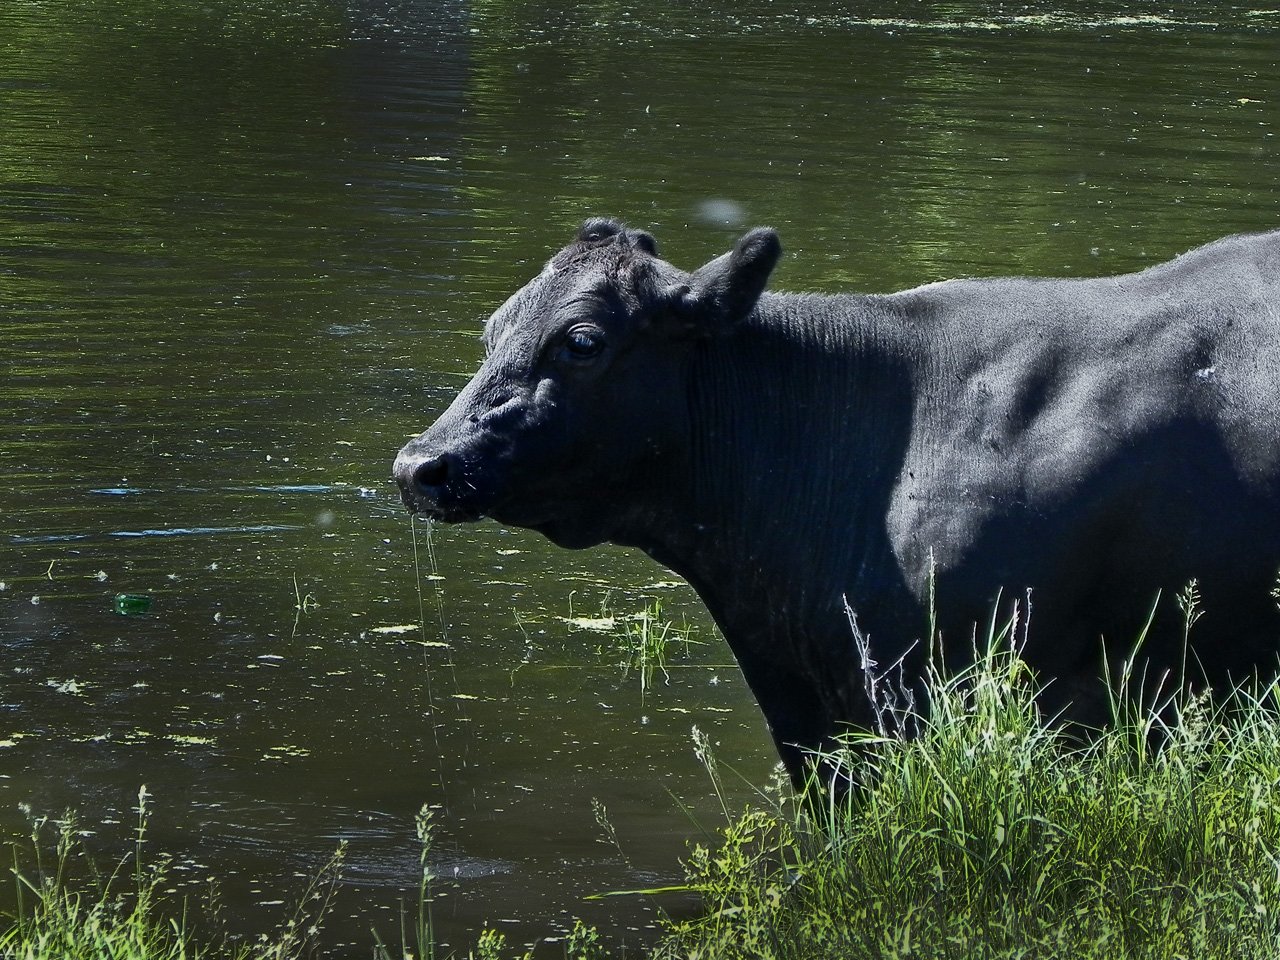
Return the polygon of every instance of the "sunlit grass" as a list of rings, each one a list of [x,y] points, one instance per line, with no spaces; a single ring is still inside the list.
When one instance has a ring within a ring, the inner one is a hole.
[[[224,937],[201,939],[187,927],[184,904],[176,904],[163,894],[169,885],[169,858],[161,856],[149,860],[144,854],[148,817],[146,787],[139,792],[135,833],[131,853],[117,861],[110,873],[102,874],[84,847],[83,836],[75,816],[69,813],[56,820],[45,816],[32,816],[29,849],[13,848],[14,911],[0,923],[0,956],[8,960],[199,960],[216,957],[231,960],[289,960],[309,955],[316,944],[342,862],[342,847],[316,874],[293,912],[276,930],[248,943],[235,943]]]
[[[166,960],[201,956],[190,944],[180,923],[159,919],[154,909],[158,891],[165,878],[167,863],[144,864],[141,854],[146,821],[145,790],[140,793],[135,848],[131,858],[121,861],[108,877],[75,882],[71,879],[83,862],[80,835],[75,818],[69,814],[55,822],[46,817],[33,818],[30,840],[32,865],[24,867],[15,848],[13,870],[16,910],[10,926],[0,935],[0,955],[17,960],[81,960]],[[53,844],[51,861],[45,858],[51,835]]]
[[[914,738],[865,734],[849,738],[848,749],[827,757],[855,786],[838,798],[771,801],[732,820],[718,848],[697,847],[686,863],[687,885],[703,894],[705,910],[695,919],[674,924],[654,956],[665,958],[1099,958],[1252,958],[1280,956],[1280,702],[1275,685],[1255,695],[1242,690],[1217,703],[1205,695],[1176,694],[1158,709],[1122,706],[1115,724],[1086,743],[1041,718],[1030,670],[1009,647],[994,642],[975,667],[956,677],[933,676],[930,713]]]

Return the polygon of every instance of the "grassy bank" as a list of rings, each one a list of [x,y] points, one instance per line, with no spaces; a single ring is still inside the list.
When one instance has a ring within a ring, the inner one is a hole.
[[[1087,743],[1072,740],[1038,716],[1030,672],[1016,655],[999,646],[964,676],[933,680],[932,711],[914,739],[866,733],[829,759],[855,784],[843,797],[807,805],[778,792],[763,794],[753,809],[729,812],[718,844],[693,849],[686,863],[686,886],[702,894],[705,910],[693,920],[669,921],[653,958],[811,960],[822,958],[1197,958],[1280,957],[1280,698],[1275,687],[1217,702],[1202,696],[1178,696],[1158,710],[1127,707],[1111,730]],[[15,868],[21,908],[0,934],[0,956],[25,958],[302,957],[314,946],[299,931],[319,929],[315,917],[250,947],[196,943],[155,905],[163,864],[144,864],[139,853],[110,876],[74,891],[59,863]],[[572,960],[605,960],[607,937],[581,927],[563,945]],[[409,944],[381,948],[381,956],[435,957],[427,912]],[[478,960],[501,960],[524,955],[487,930],[468,954]],[[65,864],[74,846],[74,827],[62,827],[58,860]],[[429,822],[422,822],[424,899],[428,897]]]
[[[719,850],[697,849],[687,864],[689,884],[704,892],[704,915],[673,926],[654,956],[665,958],[1076,958],[1252,958],[1280,956],[1280,705],[1274,685],[1259,696],[1241,692],[1218,704],[1203,696],[1176,696],[1159,710],[1122,706],[1118,724],[1086,745],[1043,722],[1035,707],[1029,670],[1008,651],[990,654],[972,672],[933,684],[933,712],[916,739],[862,736],[849,752],[832,758],[859,787],[814,811],[787,802],[747,811],[727,828]]]

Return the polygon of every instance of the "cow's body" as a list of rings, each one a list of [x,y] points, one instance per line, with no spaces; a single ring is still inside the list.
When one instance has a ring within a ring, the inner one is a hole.
[[[927,633],[931,572],[941,637],[950,665],[965,661],[975,625],[989,620],[998,596],[1021,599],[1030,588],[1033,614],[1025,657],[1049,684],[1045,705],[1091,721],[1100,717],[1103,637],[1110,657],[1127,655],[1163,590],[1144,652],[1158,669],[1180,667],[1184,621],[1171,595],[1196,578],[1206,613],[1191,631],[1193,653],[1214,683],[1276,666],[1280,620],[1271,592],[1280,563],[1280,233],[1228,238],[1141,273],[1097,280],[955,280],[886,296],[824,296],[761,293],[780,249],[771,231],[752,231],[733,252],[688,275],[655,257],[651,238],[596,220],[546,270],[495,314],[486,330],[490,359],[439,422],[401,452],[395,472],[411,508],[450,521],[486,515],[541,531],[568,547],[610,541],[640,547],[690,581],[719,623],[761,705],[790,773],[801,776],[804,750],[823,746],[846,725],[873,719],[844,604],[852,608],[878,662],[891,662]],[[920,669],[919,648],[907,661],[908,679]]]

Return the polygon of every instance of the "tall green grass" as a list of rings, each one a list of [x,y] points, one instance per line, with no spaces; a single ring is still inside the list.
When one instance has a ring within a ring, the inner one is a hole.
[[[144,855],[149,814],[146,787],[138,792],[137,820],[131,849],[104,874],[86,849],[80,824],[71,812],[57,818],[30,815],[31,831],[27,846],[12,845],[12,907],[0,915],[0,960],[293,960],[328,955],[323,942],[323,928],[341,872],[345,843],[311,878],[292,912],[272,931],[247,940],[216,933],[222,919],[210,903],[201,904],[201,924],[187,924],[187,903],[165,896],[170,887],[170,857]],[[439,950],[431,917],[433,875],[428,862],[432,849],[434,811],[425,805],[414,819],[419,848],[420,879],[411,919],[402,920],[398,944],[390,946],[377,930],[371,931],[368,955],[377,960],[504,960],[512,956],[533,960],[532,950],[512,954],[503,933],[488,927],[478,932],[474,945],[463,954]],[[565,960],[609,960],[599,932],[578,922],[558,940]]]
[[[13,912],[0,923],[0,956],[6,960],[199,960],[216,957],[232,960],[290,960],[310,955],[317,944],[338,876],[344,852],[343,847],[315,874],[293,913],[274,931],[250,943],[237,943],[224,936],[196,935],[186,922],[186,905],[168,900],[163,893],[169,886],[169,858],[144,856],[148,818],[148,795],[144,786],[138,794],[137,822],[131,851],[104,874],[86,851],[78,821],[70,812],[55,820],[45,816],[32,816],[29,851],[12,848]]]
[[[916,737],[868,734],[849,737],[846,749],[822,758],[855,786],[842,795],[797,801],[778,798],[731,821],[718,848],[697,847],[686,863],[687,884],[702,893],[706,910],[697,918],[672,924],[654,957],[802,960],[872,958],[1092,958],[1149,960],[1280,957],[1280,698],[1274,685],[1256,693],[1240,690],[1219,702],[1185,692],[1145,707],[1118,696],[1116,723],[1087,742],[1040,717],[1030,670],[1009,645],[993,643],[969,670],[952,677],[932,676],[929,715],[916,719]]]

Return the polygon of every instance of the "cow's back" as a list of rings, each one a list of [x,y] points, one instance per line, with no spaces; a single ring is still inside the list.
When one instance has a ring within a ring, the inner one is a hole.
[[[1268,592],[1280,567],[1280,232],[1227,238],[1138,274],[1082,280],[971,280],[932,285],[890,298],[907,323],[919,325],[929,349],[920,368],[912,440],[889,516],[890,533],[907,579],[922,591],[932,565],[941,604],[951,602],[957,622],[981,618],[995,595],[1033,589],[1047,670],[1070,676],[1072,658],[1096,655],[1099,632],[1124,643],[1136,637],[1157,590],[1169,594],[1197,579],[1211,618],[1280,637],[1280,622]],[[1234,666],[1257,662],[1260,649],[1239,638],[1229,643]]]

